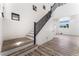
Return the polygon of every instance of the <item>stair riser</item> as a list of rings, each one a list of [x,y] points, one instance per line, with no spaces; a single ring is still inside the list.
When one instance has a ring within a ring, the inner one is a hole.
[[[30,35],[34,35],[34,33],[29,33]]]
[[[30,32],[29,34],[34,34],[34,32]]]
[[[30,37],[28,36],[26,37],[32,40],[34,40],[34,37]]]
[[[34,35],[31,35],[27,34],[26,36],[30,37],[34,37]]]
[[[14,52],[22,49],[29,46],[34,44],[33,41],[32,43],[25,45],[24,46],[12,49],[1,53],[1,55],[6,56]]]
[[[28,34],[25,36],[29,36],[34,37],[34,35],[32,34]]]

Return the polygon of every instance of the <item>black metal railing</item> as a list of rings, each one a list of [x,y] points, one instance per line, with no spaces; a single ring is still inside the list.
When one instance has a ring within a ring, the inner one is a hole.
[[[36,43],[36,22],[34,22],[34,46]]]
[[[50,11],[37,22],[34,22],[34,46],[36,43],[36,36],[40,31],[47,22],[51,17],[51,15],[55,10],[56,8],[64,4],[62,3],[54,3],[53,6],[52,5]]]
[[[36,36],[42,28],[44,26],[51,16],[51,11],[49,11],[45,16],[36,23]]]
[[[49,11],[46,15],[42,17],[43,18],[38,21],[39,22],[34,22],[34,46],[36,43],[36,36],[42,28],[47,22],[51,16],[51,11]]]

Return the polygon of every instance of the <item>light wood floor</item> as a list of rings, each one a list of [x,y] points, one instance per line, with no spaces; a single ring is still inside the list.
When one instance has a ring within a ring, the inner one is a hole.
[[[60,35],[56,37],[49,41],[43,44],[43,45],[39,46],[39,48],[31,53],[29,54],[27,54],[31,56],[38,56],[41,55],[43,56],[47,54],[48,56],[51,56],[54,55],[54,56],[79,56],[79,37],[74,37],[74,36],[63,36],[63,35]],[[41,52],[44,52],[44,53],[41,53]],[[39,50],[40,50],[40,53]],[[48,49],[46,50],[46,49]],[[38,52],[37,51],[38,51]],[[45,54],[44,54],[45,53]]]
[[[19,38],[8,40],[4,40],[3,43],[2,48],[2,52],[5,51],[15,48],[25,45],[26,45],[31,42],[32,42],[34,41],[30,39],[25,37],[21,37],[23,38]]]
[[[68,56],[75,55],[79,55],[79,37],[65,36],[61,35],[57,37],[52,39],[52,40],[42,45],[42,46],[47,47],[54,50],[55,51],[59,53],[61,53],[59,54],[66,56],[64,55]]]
[[[39,48],[35,50],[28,54],[25,54],[25,56],[62,56],[60,55],[65,56],[79,56],[79,37],[71,36],[61,35],[59,35],[55,37],[51,40],[45,43],[38,47]],[[27,38],[19,38],[21,39],[18,38],[14,40],[8,40],[8,42],[6,41],[4,41],[2,49],[2,51],[4,51],[14,48],[18,47],[18,45],[14,45],[17,43],[15,42],[23,42],[23,43],[19,45],[21,46],[27,44],[27,42],[31,42],[31,40]],[[19,40],[17,40],[17,39],[18,39]],[[6,42],[7,42],[7,43],[6,44]]]

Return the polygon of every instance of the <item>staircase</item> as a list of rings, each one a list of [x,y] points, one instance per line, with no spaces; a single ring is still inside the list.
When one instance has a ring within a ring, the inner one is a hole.
[[[30,33],[27,34],[26,37],[32,40],[34,40],[34,31],[33,28],[31,32],[30,30]]]
[[[46,15],[43,16],[38,22],[34,22],[34,44],[36,44],[36,39],[37,41],[36,37],[45,25],[50,19],[54,11],[59,7],[64,5],[65,4],[67,3],[54,3],[51,7],[50,11],[47,12]]]
[[[52,5],[52,9],[43,17],[41,18],[43,19],[39,20],[36,24],[35,22],[34,29],[35,30],[33,30],[29,33],[25,36],[27,37],[18,38],[9,40],[5,40],[3,43],[2,50],[2,54],[1,52],[2,55],[11,56],[25,56],[23,55],[28,56],[51,56],[55,55],[54,50],[47,47],[44,46],[46,45],[42,45],[38,47],[36,44],[36,36],[47,22],[50,18],[52,13],[52,12],[56,11],[54,10],[61,5],[63,4],[57,4],[55,3],[53,7]],[[53,11],[52,10],[53,8]]]

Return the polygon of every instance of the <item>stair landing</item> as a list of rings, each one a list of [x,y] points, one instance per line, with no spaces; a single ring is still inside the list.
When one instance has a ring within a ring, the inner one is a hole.
[[[2,48],[2,52],[12,49],[25,45],[29,44],[30,43],[34,41],[30,39],[25,37],[21,37],[23,38],[18,38],[10,40],[4,40],[3,43]]]

